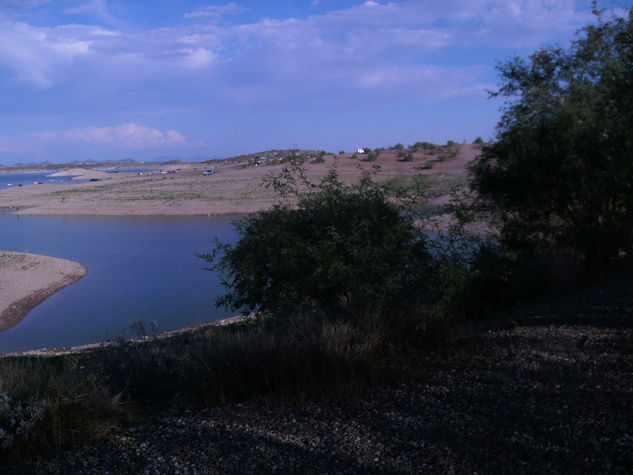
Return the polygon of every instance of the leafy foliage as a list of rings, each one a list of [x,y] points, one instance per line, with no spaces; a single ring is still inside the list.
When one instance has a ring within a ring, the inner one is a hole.
[[[626,17],[604,22],[597,11],[599,24],[585,27],[570,49],[549,48],[536,51],[527,61],[516,57],[498,66],[501,78],[501,88],[491,95],[506,97],[504,112],[498,125],[496,142],[486,147],[472,168],[472,187],[479,195],[481,204],[499,220],[502,240],[512,248],[539,254],[564,249],[579,253],[590,262],[602,262],[623,252],[633,252],[633,8]]]
[[[296,208],[290,204],[280,204],[267,211],[244,218],[234,224],[241,239],[234,246],[218,243],[214,252],[202,257],[224,276],[223,283],[229,291],[216,301],[218,305],[245,311],[268,311],[280,315],[290,315],[301,309],[320,310],[333,317],[345,316],[355,321],[369,315],[387,312],[400,308],[403,302],[421,298],[429,259],[424,234],[415,227],[410,216],[404,213],[403,207],[389,200],[387,192],[365,174],[357,185],[346,186],[339,179],[334,169],[317,185],[310,184],[305,178],[287,171],[268,183],[284,196],[296,195]]]

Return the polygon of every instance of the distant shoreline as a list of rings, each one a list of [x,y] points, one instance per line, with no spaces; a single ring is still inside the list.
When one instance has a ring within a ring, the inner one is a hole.
[[[22,215],[62,217],[71,216],[93,217],[100,216],[219,216],[252,214],[272,207],[280,199],[274,190],[261,185],[266,176],[279,174],[285,165],[277,161],[270,160],[261,164],[253,158],[237,158],[213,163],[195,162],[143,164],[151,170],[141,173],[109,173],[89,167],[58,171],[57,176],[73,176],[86,182],[50,183],[0,190],[0,209],[11,209]],[[396,184],[406,183],[406,177],[425,175],[432,179],[436,202],[441,204],[447,201],[451,189],[465,185],[468,165],[481,151],[479,146],[471,144],[456,144],[450,154],[440,146],[435,151],[409,150],[410,159],[404,160],[399,150],[385,150],[371,158],[362,154],[349,153],[337,155],[325,154],[318,162],[308,158],[302,164],[309,180],[314,183],[325,177],[331,168],[335,166],[340,179],[345,183],[357,183],[363,173],[371,173],[376,182],[387,182],[393,179]],[[204,175],[207,170],[213,170],[214,174]]]

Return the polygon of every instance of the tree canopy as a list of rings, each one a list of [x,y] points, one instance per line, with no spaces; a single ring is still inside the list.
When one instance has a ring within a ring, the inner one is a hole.
[[[214,253],[203,256],[222,276],[228,292],[217,300],[216,304],[244,311],[269,311],[279,316],[291,314],[301,308],[317,309],[331,316],[344,316],[356,319],[401,305],[405,298],[409,301],[424,290],[421,281],[425,273],[428,256],[424,234],[414,226],[412,220],[400,206],[389,200],[386,192],[366,175],[356,185],[346,186],[340,181],[335,170],[331,170],[319,184],[298,193],[296,206],[281,203],[256,215],[246,217],[234,223],[240,239],[235,245],[218,244]],[[275,183],[277,188],[285,193],[296,184],[287,174],[286,179]]]
[[[501,81],[499,90],[491,94],[506,100],[494,143],[486,147],[471,168],[471,188],[477,192],[480,202],[500,223],[501,239],[512,248],[537,253],[555,249],[572,249],[591,261],[602,261],[633,250],[633,7],[626,17],[604,21],[597,11],[597,24],[584,27],[569,49],[554,47],[538,50],[526,60],[517,57],[498,65]]]

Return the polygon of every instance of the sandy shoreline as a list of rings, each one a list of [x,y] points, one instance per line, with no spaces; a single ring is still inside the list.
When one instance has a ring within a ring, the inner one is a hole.
[[[0,251],[0,331],[6,330],[17,324],[30,310],[54,293],[75,282],[87,273],[87,269],[82,265],[74,261],[33,254]]]
[[[96,180],[85,182],[47,183],[0,190],[0,209],[8,209],[23,215],[46,216],[206,216],[248,214],[269,208],[279,200],[274,191],[261,185],[265,175],[280,173],[284,165],[251,166],[244,161],[208,164],[192,162],[173,164],[145,164],[150,171],[140,174],[132,172],[108,173],[94,169],[72,169],[59,172],[54,175]],[[480,148],[470,144],[458,145],[455,157],[445,158],[422,151],[414,153],[411,161],[403,161],[396,150],[385,150],[374,162],[349,154],[324,156],[324,163],[304,163],[306,174],[313,183],[326,175],[331,167],[335,166],[341,180],[348,183],[357,182],[363,172],[372,172],[376,181],[399,180],[406,176],[425,175],[431,179],[434,195],[446,197],[452,187],[465,183],[466,167],[480,152]],[[215,173],[208,177],[202,173],[211,168]]]
[[[88,180],[93,179],[100,180],[109,178],[112,174],[99,170],[90,169],[82,168],[71,168],[46,175],[49,177],[71,177],[74,179],[86,179]]]
[[[152,341],[158,339],[168,338],[180,334],[214,326],[225,326],[240,322],[249,319],[256,318],[252,315],[235,315],[237,316],[228,317],[178,329],[159,333],[154,335],[130,339],[125,341],[136,343]],[[54,348],[45,348],[30,350],[0,353],[0,358],[13,356],[36,355],[40,356],[68,354],[92,350],[98,348],[110,346],[119,343],[115,340],[104,341],[68,347]]]

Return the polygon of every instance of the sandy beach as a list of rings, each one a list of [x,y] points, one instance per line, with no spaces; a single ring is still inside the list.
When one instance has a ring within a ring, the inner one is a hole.
[[[89,179],[87,180],[95,179],[99,180],[108,178],[112,175],[104,171],[82,168],[71,168],[52,173],[48,176],[53,178],[60,177],[71,177],[71,179]]]
[[[49,296],[61,289],[73,283],[85,275],[87,271],[83,265],[69,260],[31,254],[0,251],[0,331],[3,331],[15,325],[33,308]]]

